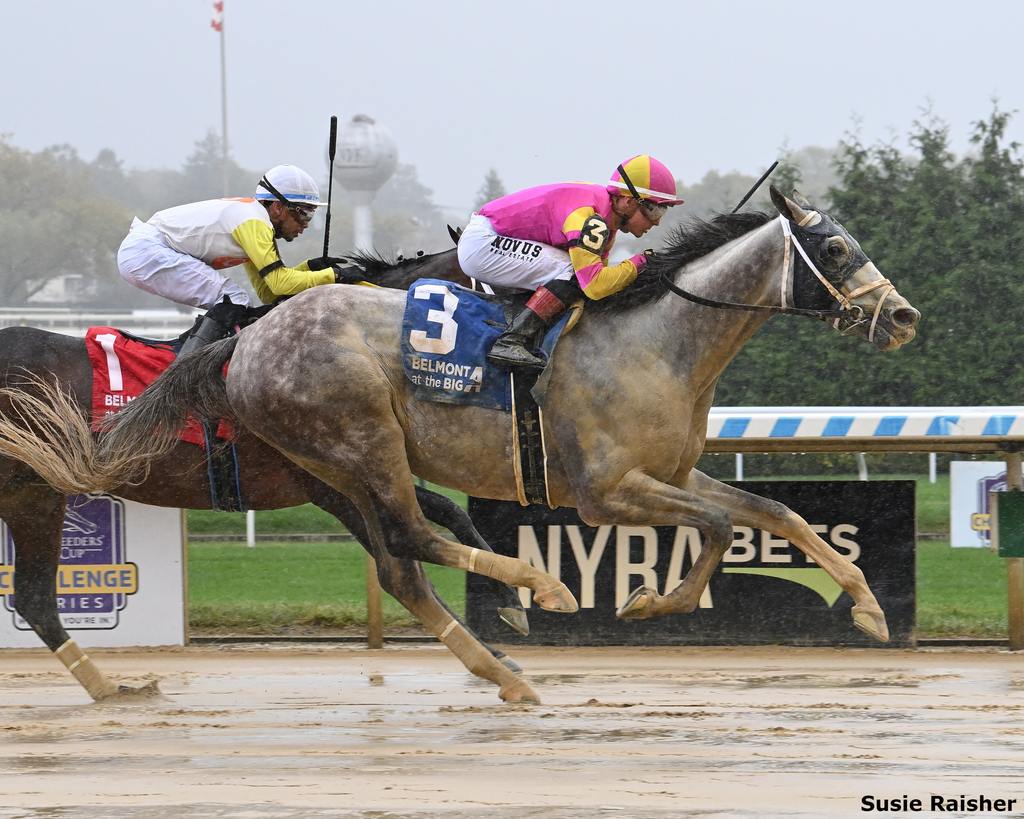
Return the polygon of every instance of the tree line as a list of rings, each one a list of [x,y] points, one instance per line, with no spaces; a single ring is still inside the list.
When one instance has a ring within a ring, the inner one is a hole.
[[[879,268],[922,314],[916,340],[897,352],[880,354],[859,338],[842,337],[818,321],[786,316],[769,321],[733,362],[718,385],[717,405],[972,405],[1021,403],[1024,375],[1017,365],[1016,320],[1024,301],[1024,170],[1018,144],[1006,140],[1010,114],[995,107],[988,117],[973,124],[970,139],[972,151],[958,159],[950,148],[948,126],[931,118],[916,123],[910,137],[911,153],[901,151],[891,144],[866,146],[854,138],[842,143],[836,155],[837,178],[822,204],[848,229]],[[799,187],[799,173],[789,169],[792,177]]]

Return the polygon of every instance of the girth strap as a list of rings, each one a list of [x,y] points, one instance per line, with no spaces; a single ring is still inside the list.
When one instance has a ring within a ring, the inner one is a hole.
[[[515,475],[517,498],[522,507],[532,504],[550,504],[547,483],[546,458],[542,424],[542,411],[530,393],[537,378],[537,373],[509,372],[512,399],[513,447],[513,471]]]
[[[219,420],[203,425],[206,447],[207,469],[212,509],[216,511],[246,511],[242,494],[236,448],[233,442],[217,441],[216,432]]]

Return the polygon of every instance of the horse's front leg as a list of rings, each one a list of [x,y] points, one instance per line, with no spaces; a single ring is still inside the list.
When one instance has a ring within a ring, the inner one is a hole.
[[[697,470],[690,470],[685,483],[687,489],[719,508],[726,510],[735,524],[764,529],[791,542],[829,574],[853,600],[852,618],[854,625],[862,631],[882,642],[888,642],[889,633],[883,610],[865,580],[862,570],[838,552],[811,529],[805,520],[782,503],[756,495],[718,481]]]
[[[732,544],[732,521],[726,510],[712,504],[693,492],[658,480],[638,470],[630,470],[614,485],[601,488],[590,485],[593,491],[579,501],[578,512],[587,525],[619,524],[693,526],[703,535],[703,547],[699,556],[679,586],[666,595],[660,595],[655,588],[641,587],[633,591],[617,612],[618,617],[628,619],[642,619],[674,613],[690,613],[696,609],[701,595],[725,552]]]
[[[68,669],[93,699],[99,701],[117,694],[119,690],[69,635],[60,621],[56,593],[56,578],[66,498],[36,479],[34,483],[24,482],[13,488],[8,484],[0,508],[0,514],[7,523],[15,544],[15,563],[14,588],[16,609],[54,654]]]

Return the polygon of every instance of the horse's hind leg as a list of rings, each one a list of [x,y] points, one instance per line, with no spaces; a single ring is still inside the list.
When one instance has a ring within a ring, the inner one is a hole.
[[[240,412],[241,420],[293,461],[355,502],[374,537],[394,556],[435,563],[477,573],[511,585],[531,588],[534,600],[542,609],[568,613],[579,610],[574,596],[561,581],[522,560],[457,543],[435,533],[425,519],[416,498],[415,488],[404,445],[404,433],[392,410],[384,388],[362,398],[357,411],[349,412],[339,423],[337,406],[322,407],[327,417],[312,417],[308,407],[296,408],[295,412],[305,411],[304,427],[323,431],[321,435],[296,437],[295,425],[277,426],[290,409],[285,406],[275,407],[273,419],[261,412],[254,418]],[[357,383],[354,373],[349,375],[353,383]],[[232,393],[233,407],[237,399]]]
[[[517,675],[518,666],[484,643],[470,630],[457,617],[437,595],[420,565],[413,561],[395,558],[381,550],[373,548],[362,518],[355,506],[345,498],[334,492],[320,491],[313,497],[316,504],[341,520],[362,545],[374,556],[381,586],[395,598],[457,656],[470,672],[499,685],[499,696],[505,701],[539,703],[539,699],[531,687]]]
[[[713,479],[694,469],[688,478],[687,488],[728,511],[732,516],[734,523],[763,529],[788,540],[827,572],[853,600],[852,618],[855,626],[881,642],[888,642],[889,632],[882,608],[866,583],[862,570],[838,552],[811,529],[805,520],[782,503],[755,495]]]
[[[470,672],[499,686],[499,696],[503,701],[539,703],[540,699],[529,684],[519,676],[467,627],[459,619],[437,596],[419,564],[413,561],[399,559],[375,549],[378,576],[382,587],[395,597],[454,653]]]
[[[16,610],[69,670],[94,700],[98,701],[117,693],[119,687],[108,680],[91,659],[68,634],[59,620],[56,590],[56,579],[66,499],[33,476],[23,481],[15,477],[5,488],[0,515],[8,525],[15,544],[15,566],[14,589]]]
[[[280,331],[284,325],[270,317],[262,332],[258,323],[253,333],[239,343],[226,384],[227,398],[239,421],[304,469],[356,503],[373,538],[392,555],[431,562],[481,574],[511,585],[530,587],[538,605],[550,611],[577,612],[578,604],[564,583],[524,561],[456,543],[437,535],[429,526],[417,502],[413,477],[405,444],[405,432],[396,415],[394,387],[377,354],[354,337],[362,334],[336,313],[309,319],[318,329],[300,342]],[[268,372],[266,361],[289,362],[284,378]],[[323,377],[327,363],[331,371],[345,374],[342,381]],[[321,337],[323,348],[309,346],[313,337]],[[359,353],[345,346],[360,347]]]
[[[429,520],[446,528],[462,543],[490,552],[494,551],[477,530],[467,513],[450,499],[436,492],[417,486],[416,493],[419,504],[425,515]],[[517,592],[510,586],[495,580],[491,580],[491,586],[500,603],[497,610],[500,619],[521,636],[527,636],[529,632],[529,622]]]

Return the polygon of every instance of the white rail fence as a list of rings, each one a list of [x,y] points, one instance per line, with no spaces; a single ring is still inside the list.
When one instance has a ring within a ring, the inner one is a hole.
[[[192,326],[199,311],[166,309],[106,310],[85,311],[66,308],[0,308],[0,328],[19,326],[30,326],[70,336],[83,337],[90,326],[112,326],[138,336],[159,339],[170,339],[178,336]]]

